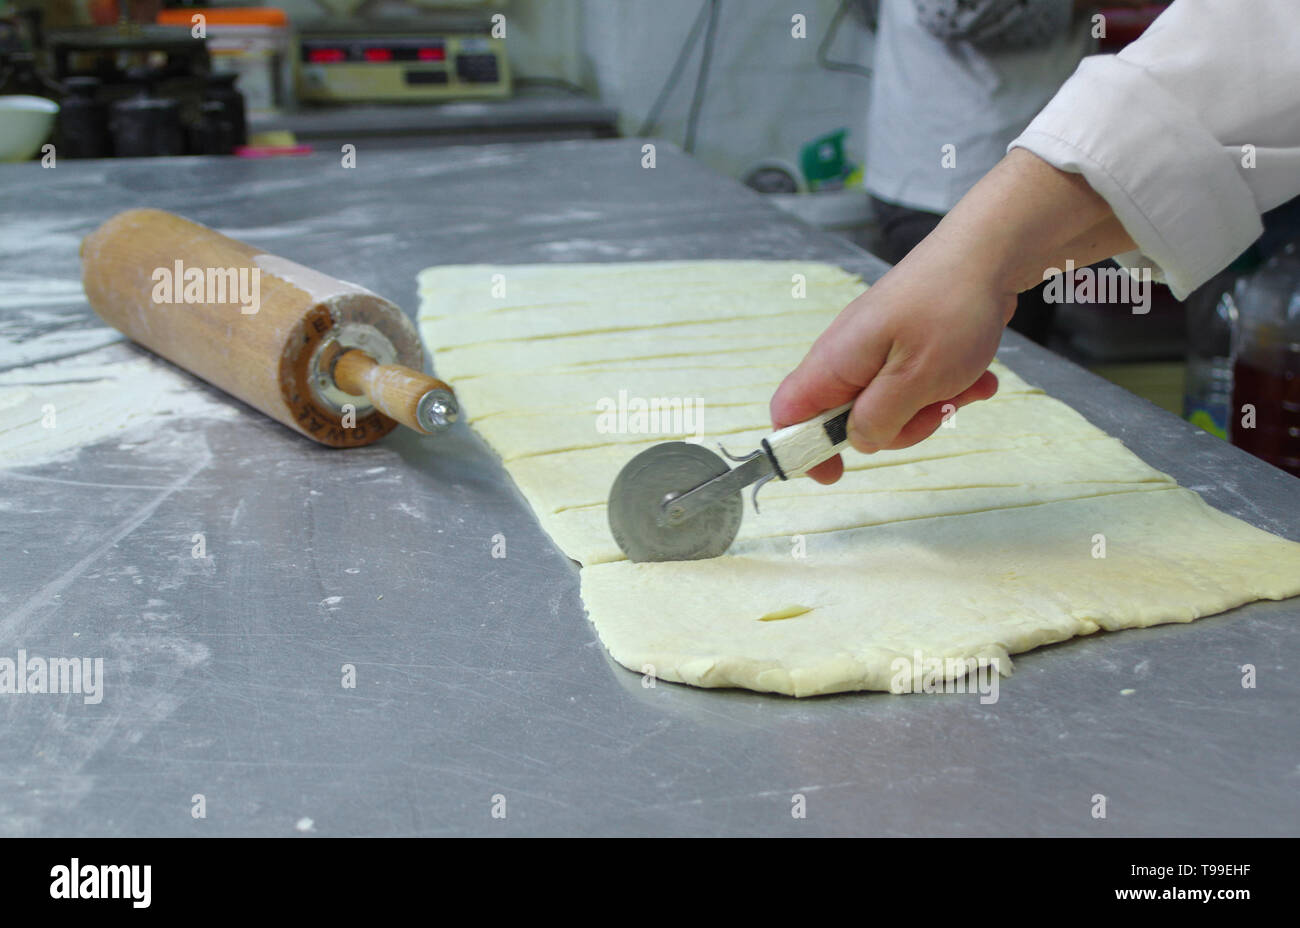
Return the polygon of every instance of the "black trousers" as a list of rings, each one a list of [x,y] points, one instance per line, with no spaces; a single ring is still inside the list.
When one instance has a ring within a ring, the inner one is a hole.
[[[896,264],[936,227],[943,217],[939,214],[897,205],[872,197],[873,208],[880,228],[881,238],[877,255],[892,264]],[[1053,329],[1055,306],[1043,300],[1045,282],[1018,295],[1017,308],[1009,326],[1039,344],[1046,345]]]

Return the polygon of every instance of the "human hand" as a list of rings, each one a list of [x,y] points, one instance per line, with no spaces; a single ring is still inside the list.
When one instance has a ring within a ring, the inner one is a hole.
[[[947,403],[955,408],[994,395],[998,382],[986,368],[996,352],[1002,329],[1015,310],[1016,294],[1033,286],[1071,260],[1080,267],[1136,247],[1106,202],[1078,175],[1061,171],[1017,147],[975,185],[930,235],[869,290],[846,307],[777,390],[769,406],[775,427],[798,423],[853,399],[848,438],[854,448],[865,453],[911,446],[928,436],[943,422]],[[837,456],[808,472],[821,483],[832,483],[842,475],[843,463]]]
[[[995,394],[998,380],[987,368],[997,348],[1002,329],[1015,307],[1015,292],[1001,292],[944,253],[943,237],[936,231],[871,288],[848,305],[819,338],[796,369],[781,384],[770,403],[773,422],[778,428],[805,420],[857,397],[849,419],[849,441],[861,452],[908,447],[933,434],[951,410]],[[834,483],[844,470],[838,456],[808,472],[821,483]]]

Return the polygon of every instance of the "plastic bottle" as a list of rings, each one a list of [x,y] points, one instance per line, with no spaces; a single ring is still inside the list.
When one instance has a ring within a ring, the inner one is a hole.
[[[1293,474],[1300,476],[1300,256],[1294,243],[1266,262],[1256,273],[1239,281],[1234,292],[1238,315],[1233,344],[1233,395],[1229,426],[1232,443]]]
[[[1220,438],[1227,438],[1227,426],[1232,399],[1233,365],[1231,356],[1233,327],[1237,312],[1233,290],[1240,273],[1231,268],[1221,272],[1191,294],[1186,301],[1187,325],[1187,368],[1183,402],[1183,415],[1187,420]]]

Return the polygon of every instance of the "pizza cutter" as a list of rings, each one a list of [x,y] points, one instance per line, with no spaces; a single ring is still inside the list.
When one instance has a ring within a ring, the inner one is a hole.
[[[778,430],[763,440],[759,449],[738,458],[719,446],[720,452],[737,466],[731,468],[723,457],[697,444],[679,441],[661,443],[639,453],[623,467],[613,484],[608,503],[608,521],[615,541],[631,561],[666,561],[710,558],[722,555],[736,538],[743,516],[743,488],[753,486],[752,501],[757,513],[757,490],[774,478],[785,480],[799,476],[842,451],[847,445],[847,425],[852,402],[801,423]]]

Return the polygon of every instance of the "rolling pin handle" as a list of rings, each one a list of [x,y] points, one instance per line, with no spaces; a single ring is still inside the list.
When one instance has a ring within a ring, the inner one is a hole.
[[[380,365],[361,349],[349,348],[331,359],[329,368],[335,383],[341,390],[354,396],[366,396],[380,412],[423,434],[442,431],[451,426],[459,417],[459,407],[453,391],[446,383],[402,365]]]

